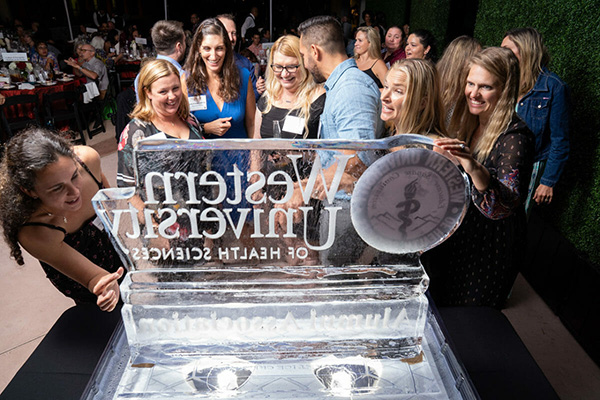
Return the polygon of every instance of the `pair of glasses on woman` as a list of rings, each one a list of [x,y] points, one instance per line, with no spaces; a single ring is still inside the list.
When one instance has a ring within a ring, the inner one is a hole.
[[[299,66],[300,65],[281,66],[282,65],[272,64],[270,66],[272,70],[276,73],[281,73],[284,69],[288,73],[292,73],[296,72]]]

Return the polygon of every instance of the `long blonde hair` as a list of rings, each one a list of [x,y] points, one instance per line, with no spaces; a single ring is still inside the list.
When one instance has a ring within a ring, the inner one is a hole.
[[[479,141],[473,151],[475,158],[483,163],[491,151],[497,139],[508,127],[515,112],[515,108],[519,86],[519,65],[518,60],[511,50],[498,47],[491,47],[483,50],[472,57],[463,72],[461,79],[464,89],[469,72],[473,66],[478,66],[483,68],[495,78],[495,85],[500,89],[500,96],[492,113],[488,124],[485,128]],[[458,139],[469,142],[479,123],[479,118],[469,112],[466,95],[464,93],[457,101],[456,107],[449,126],[450,133],[456,135]]]
[[[381,58],[381,40],[379,32],[374,28],[370,26],[365,26],[357,28],[356,35],[358,32],[362,32],[365,34],[367,42],[369,43],[367,53],[369,57],[376,60]],[[355,53],[354,58],[358,60],[359,55]]]
[[[152,84],[161,78],[174,75],[180,78],[179,72],[175,66],[168,61],[160,59],[156,59],[145,63],[139,74],[138,88],[137,93],[139,101],[130,115],[131,118],[135,118],[145,122],[150,122],[155,115],[155,111],[147,94],[151,89]],[[181,101],[177,111],[178,116],[184,120],[188,118],[190,111],[187,95],[182,88]]]
[[[519,51],[520,61],[520,79],[519,98],[528,93],[534,86],[537,79],[543,68],[549,64],[550,58],[548,50],[544,43],[542,36],[535,28],[519,28],[508,31],[505,35],[514,43]]]
[[[464,35],[458,37],[451,42],[445,50],[441,58],[436,65],[439,79],[439,94],[445,116],[448,116],[454,108],[457,99],[464,94],[464,87],[463,83],[459,78],[464,68],[467,63],[472,56],[481,50],[481,45],[479,41],[469,36]]]
[[[447,136],[446,130],[444,125],[441,104],[437,95],[438,91],[438,79],[434,66],[430,61],[419,59],[402,59],[392,65],[386,76],[386,81],[389,74],[393,71],[397,71],[405,75],[406,79],[406,95],[400,111],[399,119],[395,125],[396,133],[436,134],[440,136]]]
[[[266,106],[262,113],[267,114],[273,106],[276,100],[282,96],[283,92],[283,88],[281,84],[270,67],[273,63],[275,52],[288,57],[293,57],[297,59],[299,65],[296,74],[297,79],[300,83],[296,92],[296,105],[299,105],[299,116],[304,119],[304,139],[308,134],[308,123],[310,115],[310,109],[315,93],[321,88],[314,81],[309,73],[304,66],[302,56],[299,50],[299,38],[292,35],[286,35],[281,37],[275,42],[270,51],[268,63],[269,67],[266,70],[266,90],[264,94],[266,101]]]

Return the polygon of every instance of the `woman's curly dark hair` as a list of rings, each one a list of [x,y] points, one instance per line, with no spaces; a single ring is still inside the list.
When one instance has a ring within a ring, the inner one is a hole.
[[[196,31],[184,69],[189,72],[187,79],[187,85],[189,93],[204,94],[207,92],[208,75],[205,63],[201,53],[201,48],[204,37],[211,35],[216,35],[221,37],[225,46],[226,51],[220,75],[220,91],[219,95],[223,98],[225,102],[232,102],[238,99],[240,94],[241,82],[240,74],[235,62],[232,46],[226,29],[222,23],[216,18],[210,18],[203,21]]]
[[[69,141],[46,129],[35,127],[26,130],[12,138],[6,145],[0,166],[0,223],[2,227],[5,240],[10,247],[11,255],[20,266],[24,264],[21,249],[18,242],[18,233],[21,227],[31,216],[40,205],[40,200],[29,196],[21,189],[34,190],[37,173],[49,165],[57,161],[60,156],[75,157]]]

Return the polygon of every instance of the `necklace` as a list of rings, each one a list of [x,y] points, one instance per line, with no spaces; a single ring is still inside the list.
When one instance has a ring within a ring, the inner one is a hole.
[[[62,216],[63,222],[66,224],[68,222],[66,217],[64,216]],[[52,217],[54,216],[54,214],[49,212],[46,212],[47,216]]]

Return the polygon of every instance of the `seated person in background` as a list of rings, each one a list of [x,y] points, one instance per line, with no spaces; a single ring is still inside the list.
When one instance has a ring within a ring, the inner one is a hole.
[[[260,58],[261,56],[262,47],[260,35],[258,32],[254,32],[252,36],[252,42],[250,46],[248,46],[248,48],[255,56]]]
[[[378,32],[375,28],[366,26],[358,28],[355,36],[356,40],[354,47],[354,58],[359,69],[371,77],[380,89],[383,87],[382,82],[387,72],[387,68],[381,57],[381,44]]]
[[[72,147],[69,142],[50,131],[40,128],[31,128],[13,137],[7,144],[0,168],[0,223],[12,256],[20,266],[24,264],[21,246],[39,260],[47,276],[56,288],[78,304],[95,303],[104,311],[113,311],[119,300],[119,289],[118,280],[124,273],[121,261],[104,229],[100,228],[91,201],[98,190],[108,186],[106,178],[102,173],[100,158],[97,152],[91,148],[83,146]]]
[[[430,62],[422,60],[411,60],[403,59],[392,65],[384,80],[384,87],[381,95],[382,107],[381,118],[388,127],[389,136],[401,134],[420,134],[432,137],[447,137],[440,100],[437,95],[430,95],[438,92],[438,78],[434,67]]]
[[[103,61],[106,65],[107,56],[107,54],[104,50],[104,44],[105,42],[102,36],[98,35],[97,35],[95,36],[94,36],[90,43],[95,49],[96,51],[96,57]]]
[[[123,58],[123,54],[119,54],[120,46],[119,39],[120,35],[118,31],[113,29],[108,32],[106,40],[104,41],[104,45],[103,49],[106,54],[106,62],[107,68],[111,68]]]
[[[55,73],[60,72],[59,65],[56,55],[48,50],[48,47],[45,41],[39,41],[36,46],[36,51],[31,58],[31,63],[40,65],[47,71],[51,70]]]
[[[106,66],[101,60],[95,57],[95,50],[93,46],[89,44],[83,44],[80,49],[81,55],[76,62],[72,57],[65,61],[69,66],[73,67],[73,71],[75,75],[80,77],[83,76],[86,78],[86,84],[93,81],[97,83],[100,94],[100,98],[103,99],[106,93],[108,86],[108,78]]]
[[[291,34],[278,39],[271,49],[266,75],[267,89],[258,101],[255,120],[254,138],[269,138],[278,137],[291,139],[300,138],[316,139],[321,115],[325,100],[325,91],[322,85],[317,85],[309,72],[304,66],[299,49],[299,39]],[[280,131],[275,132],[275,125]],[[291,121],[298,122],[291,125]],[[284,130],[284,126],[291,130]]]
[[[247,48],[242,50],[241,50],[239,54],[246,58],[252,63],[254,71],[255,78],[257,79],[261,76],[257,75],[260,73],[260,66],[259,61],[255,54]]]
[[[190,114],[187,93],[183,93],[178,69],[170,62],[159,59],[148,62],[143,66],[139,74],[138,95],[139,100],[131,115],[132,119],[122,132],[120,142],[118,146],[118,164],[117,183],[119,187],[131,186],[135,185],[133,165],[133,148],[138,141],[152,135],[162,133],[166,138],[175,139],[203,139],[202,131],[198,122],[194,116]]]
[[[34,54],[38,53],[37,52],[35,43],[30,33],[29,32],[25,32],[20,38],[20,40],[27,49],[28,56],[30,60],[33,58]]]

